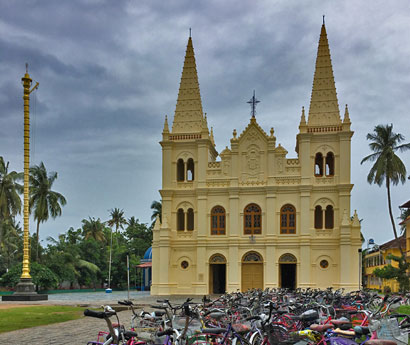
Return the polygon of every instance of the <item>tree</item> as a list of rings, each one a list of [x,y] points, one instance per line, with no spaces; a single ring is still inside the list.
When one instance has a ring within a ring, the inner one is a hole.
[[[8,172],[9,162],[5,163],[3,157],[0,156],[0,222],[13,216],[20,214],[21,210],[21,200],[19,194],[23,193],[23,186],[16,182],[22,179],[22,173],[18,173],[14,171]]]
[[[18,245],[20,240],[19,236],[22,232],[20,225],[20,223],[16,223],[14,217],[10,217],[0,223],[0,255],[2,263],[2,267],[0,267],[0,271],[7,271],[13,264],[11,260],[14,258],[18,250]]]
[[[40,223],[47,221],[50,215],[54,220],[57,216],[61,216],[62,212],[61,206],[66,205],[66,198],[61,194],[52,190],[53,183],[57,178],[57,172],[50,172],[49,175],[42,161],[40,164],[30,168],[30,199],[29,204],[30,210],[34,209],[34,218],[37,222],[37,243],[36,260],[38,260],[38,252],[39,230]]]
[[[89,220],[85,219],[82,220],[82,224],[83,234],[85,239],[94,238],[96,241],[101,242],[105,241],[105,238],[103,230],[104,229],[104,225],[98,217],[97,221],[93,216],[93,218],[89,217]]]
[[[375,127],[373,133],[368,133],[366,138],[371,141],[369,144],[370,149],[374,152],[362,159],[361,164],[367,161],[374,162],[367,177],[368,184],[374,183],[380,186],[386,181],[389,213],[395,239],[399,238],[398,237],[392,211],[390,189],[391,184],[396,185],[400,182],[404,185],[406,178],[406,170],[405,166],[398,156],[394,153],[398,151],[403,152],[410,149],[410,143],[398,145],[405,140],[403,135],[393,132],[393,125],[379,125]],[[402,248],[399,249],[403,252]]]
[[[107,222],[107,224],[111,227],[115,225],[116,230],[116,234],[118,232],[118,228],[124,229],[122,227],[128,223],[124,217],[124,211],[119,209],[120,208],[113,208],[115,209],[111,209],[110,213],[111,219],[110,218]]]
[[[30,265],[30,274],[32,278],[33,283],[37,286],[37,289],[44,288],[42,289],[55,288],[58,286],[58,278],[50,269],[43,265],[39,264],[33,261]],[[22,270],[22,264],[19,264],[12,267],[9,272],[5,274],[1,277],[2,285],[6,286],[13,287],[19,283]]]
[[[152,222],[152,226],[154,225],[157,217],[159,216],[160,221],[162,224],[162,202],[160,201],[155,201],[155,199],[152,203],[150,208],[153,210],[151,217]]]
[[[410,267],[410,263],[408,263],[403,255],[399,257],[389,254],[387,258],[398,262],[398,267],[394,267],[390,264],[385,266],[382,268],[376,268],[373,272],[376,276],[381,278],[388,279],[396,279],[399,283],[399,288],[401,292],[405,292],[409,290],[410,285],[409,281],[409,277],[407,273],[408,268]]]
[[[137,258],[138,257],[142,258],[146,250],[151,246],[152,240],[152,227],[148,227],[146,224],[140,223],[137,218],[135,221],[135,217],[131,222],[132,217],[130,220],[129,225],[126,229],[124,236],[128,247],[128,251],[135,254]]]

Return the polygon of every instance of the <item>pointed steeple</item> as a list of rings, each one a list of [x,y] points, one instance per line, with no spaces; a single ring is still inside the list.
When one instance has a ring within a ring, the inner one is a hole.
[[[169,127],[168,122],[167,115],[165,115],[165,119],[164,124],[163,133],[169,133]]]
[[[215,143],[213,131],[213,127],[211,127],[210,135],[210,139],[213,145],[215,146]]]
[[[317,56],[314,76],[308,120],[308,126],[323,126],[340,125],[341,121],[334,78],[328,41],[326,31],[325,24],[323,23],[320,36]]]
[[[189,37],[181,79],[179,91],[172,128],[172,133],[186,133],[201,132],[203,120],[203,114],[196,65],[193,46],[191,37]]]
[[[348,109],[348,105],[346,103],[345,110],[345,111],[343,123],[350,123],[350,118]]]

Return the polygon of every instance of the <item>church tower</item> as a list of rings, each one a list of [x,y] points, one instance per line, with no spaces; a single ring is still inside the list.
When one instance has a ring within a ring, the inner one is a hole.
[[[309,189],[309,193],[301,196],[302,210],[301,220],[306,226],[302,225],[303,230],[314,227],[311,231],[317,238],[328,242],[329,250],[338,253],[340,265],[339,276],[340,282],[339,287],[351,288],[351,282],[357,280],[357,269],[351,269],[357,267],[358,250],[361,246],[360,239],[360,231],[353,230],[352,226],[361,226],[356,222],[357,215],[350,217],[350,194],[353,187],[350,176],[351,148],[351,139],[353,132],[350,128],[351,124],[347,105],[346,104],[343,122],[341,120],[325,23],[322,24],[318,48],[311,97],[307,123],[303,107],[296,147],[301,167],[301,188]],[[309,216],[306,210],[310,209]],[[329,230],[334,228],[338,231]],[[335,237],[339,241],[334,241]]]
[[[208,166],[208,161],[214,161],[218,154],[215,149],[213,137],[208,128],[207,117],[203,112],[192,38],[189,36],[184,62],[175,112],[172,125],[172,129],[170,132],[167,115],[165,119],[161,143],[162,149],[162,187],[160,191],[162,198],[162,225],[158,223],[153,236],[153,265],[160,269],[153,269],[153,283],[152,290],[154,294],[169,294],[170,271],[169,266],[172,254],[170,250],[177,240],[180,246],[186,246],[192,249],[192,240],[199,238],[201,225],[205,222],[198,213],[198,208],[202,206],[203,201],[197,197],[201,188],[206,187],[206,170]],[[182,260],[190,265],[189,261]],[[189,288],[185,293],[190,293]]]
[[[152,259],[153,271],[151,293],[155,295],[217,294],[225,292],[255,288],[323,288],[331,287],[355,290],[359,289],[360,222],[356,212],[351,216],[350,196],[353,186],[350,180],[351,136],[349,112],[346,105],[343,121],[341,120],[326,29],[323,22],[320,35],[309,110],[307,116],[303,107],[296,143],[297,158],[287,158],[288,151],[277,142],[273,126],[267,132],[258,124],[254,110],[248,126],[240,132],[233,130],[228,146],[218,156],[212,131],[208,127],[207,116],[203,112],[192,38],[188,40],[177,101],[171,129],[166,115],[160,144],[162,148],[162,221],[157,219],[153,232]],[[235,116],[249,116],[246,111]],[[257,102],[253,96],[253,107]],[[278,117],[272,116],[273,123]]]

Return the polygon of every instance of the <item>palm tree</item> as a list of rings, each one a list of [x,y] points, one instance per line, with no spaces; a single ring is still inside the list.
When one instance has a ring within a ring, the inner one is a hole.
[[[152,203],[150,208],[153,210],[151,217],[152,223],[153,226],[155,222],[157,217],[159,216],[160,221],[162,224],[162,202],[160,201],[155,201],[155,199]]]
[[[16,182],[22,179],[22,173],[18,173],[14,171],[8,172],[9,162],[5,163],[3,157],[0,156],[0,222],[21,213],[21,200],[19,194],[23,192],[23,186]]]
[[[361,164],[367,161],[375,161],[367,177],[368,184],[376,183],[380,186],[386,181],[389,214],[392,225],[395,238],[396,240],[398,238],[391,205],[391,201],[390,188],[391,184],[396,185],[400,182],[404,185],[406,178],[406,170],[405,166],[398,156],[394,153],[397,151],[403,152],[410,149],[410,143],[398,145],[405,140],[403,135],[393,132],[393,125],[379,125],[375,127],[373,133],[368,133],[366,138],[371,141],[369,145],[371,150],[375,152],[362,159]]]
[[[57,172],[50,172],[49,175],[42,161],[40,164],[30,168],[30,196],[29,205],[30,211],[34,209],[34,218],[37,222],[37,243],[36,260],[38,260],[39,227],[41,223],[47,221],[50,215],[54,220],[57,216],[61,216],[62,212],[61,206],[66,205],[66,198],[61,194],[52,190],[52,186],[57,177]]]
[[[18,246],[19,236],[19,232],[21,232],[20,223],[16,223],[14,217],[10,217],[0,222],[0,252],[5,259],[6,257],[6,268],[8,268],[12,265],[10,265],[11,256],[17,252]]]
[[[84,237],[86,240],[90,238],[94,238],[97,242],[101,242],[105,241],[105,237],[103,232],[104,226],[104,225],[98,217],[97,221],[93,216],[93,218],[89,217],[89,220],[85,219],[82,220],[82,226]]]
[[[107,224],[111,227],[115,225],[116,230],[116,234],[118,232],[118,228],[124,229],[122,227],[128,223],[124,217],[124,211],[119,209],[120,208],[113,208],[115,209],[111,209],[110,213],[111,219],[110,218],[107,222]]]

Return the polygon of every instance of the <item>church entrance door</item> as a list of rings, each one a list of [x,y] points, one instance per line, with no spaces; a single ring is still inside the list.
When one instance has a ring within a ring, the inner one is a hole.
[[[292,290],[296,288],[296,266],[297,260],[295,256],[291,254],[283,254],[279,259],[279,277],[280,287],[285,288],[292,289]]]
[[[262,258],[258,253],[254,252],[250,252],[245,254],[242,261],[242,275],[241,290],[244,292],[250,289],[263,289],[263,262]]]
[[[220,254],[215,254],[210,258],[209,271],[209,294],[222,294],[226,292],[226,260],[224,256]]]

